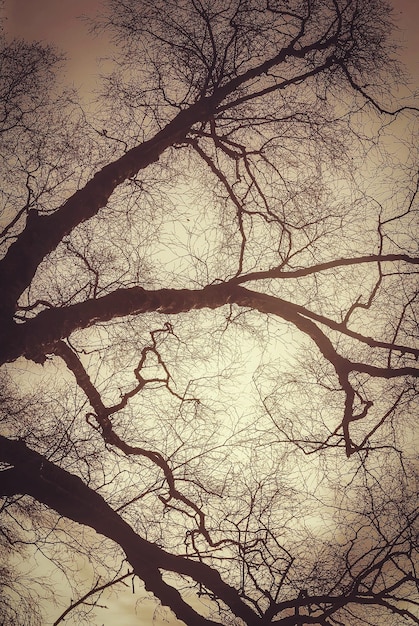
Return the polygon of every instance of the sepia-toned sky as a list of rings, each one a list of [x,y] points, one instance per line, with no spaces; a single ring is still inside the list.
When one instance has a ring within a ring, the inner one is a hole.
[[[6,32],[12,36],[52,43],[65,52],[68,58],[67,69],[67,79],[87,91],[94,80],[96,69],[96,57],[108,55],[108,41],[89,36],[87,23],[79,19],[82,14],[93,18],[100,9],[102,4],[101,0],[65,0],[61,2],[54,0],[5,0]],[[392,0],[396,21],[400,30],[395,36],[396,40],[405,47],[402,57],[413,80],[413,86],[419,89],[419,39],[418,35],[419,13],[419,0]]]
[[[87,22],[78,19],[82,14],[92,18],[100,9],[102,2],[97,0],[5,0],[4,9],[6,20],[5,30],[8,37],[23,38],[30,41],[36,40],[53,44],[68,56],[65,80],[81,90],[85,96],[94,88],[98,65],[97,58],[109,55],[109,42],[104,38],[95,38],[89,35]],[[419,91],[419,39],[418,35],[419,13],[419,0],[392,0],[395,10],[395,18],[400,30],[395,35],[395,41],[405,46],[401,56],[412,78],[411,89]],[[122,626],[159,626],[164,623],[170,626],[181,623],[174,620],[169,623],[153,616],[154,607],[152,603],[143,603],[137,607],[136,617],[132,609],[132,592],[130,588],[109,604],[109,610],[98,611],[96,626],[115,624]],[[51,616],[52,622],[59,616]],[[69,619],[65,624],[72,624]]]

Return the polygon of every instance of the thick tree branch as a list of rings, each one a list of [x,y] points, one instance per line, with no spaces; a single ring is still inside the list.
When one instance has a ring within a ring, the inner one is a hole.
[[[56,341],[69,336],[77,329],[87,328],[95,324],[130,315],[151,312],[157,312],[163,314],[176,314],[202,308],[214,309],[230,302],[231,295],[227,286],[223,284],[207,286],[203,290],[173,289],[163,289],[148,291],[140,287],[120,289],[100,298],[88,300],[68,307],[45,309],[34,318],[23,324],[14,324],[5,339],[1,351],[0,362],[11,361],[22,355],[41,363]]]
[[[160,570],[176,573],[189,577],[203,585],[230,608],[234,615],[241,618],[249,626],[271,623],[272,617],[277,616],[277,623],[284,625],[297,623],[306,624],[322,623],[325,617],[350,604],[382,606],[397,613],[399,609],[389,603],[391,596],[386,588],[377,593],[366,593],[352,589],[347,594],[299,595],[293,599],[276,603],[267,610],[266,617],[258,617],[242,599],[236,589],[223,582],[218,572],[206,564],[171,554],[140,537],[106,502],[102,497],[79,478],[47,460],[44,456],[28,448],[24,442],[10,440],[0,435],[0,459],[13,467],[0,472],[0,495],[6,496],[19,495],[28,495],[71,520],[89,527],[118,544],[124,551],[134,573],[144,581],[146,589],[152,592],[174,611],[178,618],[189,624],[200,626],[214,626],[219,623],[203,617],[187,604],[178,591],[163,581]],[[318,615],[298,615],[298,610],[304,607],[310,610],[314,608]],[[293,608],[296,612],[294,617],[279,617],[279,613]],[[402,613],[417,623],[412,613],[406,608]],[[412,576],[405,576],[400,583],[413,581]],[[373,567],[385,566],[384,560]],[[370,571],[366,568],[365,577]]]
[[[195,624],[199,626],[211,626],[218,623],[201,616],[186,603],[178,591],[163,581],[159,569],[187,576],[201,583],[217,597],[227,604],[235,615],[242,618],[249,626],[261,623],[253,611],[244,603],[235,589],[224,582],[218,572],[206,564],[171,554],[140,537],[106,502],[98,493],[83,483],[81,479],[52,463],[40,454],[28,448],[24,442],[10,440],[0,435],[0,459],[14,467],[0,473],[0,495],[9,495],[26,494],[73,521],[88,526],[118,544],[123,550],[135,573],[144,581],[146,589],[152,592],[174,611],[177,616],[188,624]]]
[[[206,119],[211,111],[211,103],[208,99],[198,102],[180,113],[151,139],[132,149],[115,161],[102,168],[85,186],[70,197],[60,208],[50,215],[40,215],[35,211],[30,211],[25,228],[16,241],[10,247],[5,257],[0,263],[0,291],[3,295],[0,308],[3,318],[13,314],[18,298],[29,285],[41,261],[79,224],[93,217],[100,209],[104,207],[117,186],[157,160],[168,147],[182,140],[193,124]]]
[[[122,583],[121,561],[166,606],[189,626],[214,626],[237,621],[248,626],[362,623],[400,619],[419,624],[414,525],[414,462],[408,413],[414,405],[418,376],[416,264],[414,225],[419,180],[410,194],[407,178],[413,174],[410,127],[391,123],[400,114],[411,116],[418,110],[407,106],[389,112],[374,99],[396,75],[396,63],[388,32],[391,22],[389,0],[204,1],[111,1],[96,26],[108,30],[122,51],[104,81],[94,125],[68,94],[49,96],[51,58],[41,74],[31,61],[37,46],[3,46],[3,104],[4,188],[1,196],[8,225],[3,230],[4,259],[0,261],[0,366],[5,362],[0,420],[10,438],[0,435],[0,495],[4,494],[2,534],[9,548],[29,542],[59,561],[61,543],[86,553],[77,536],[57,533],[42,514],[43,506],[108,538],[116,550],[109,578]],[[37,390],[21,385],[25,358],[41,364],[50,359]],[[193,591],[214,603],[212,617],[201,616],[186,594]],[[380,212],[375,236],[366,191],[374,188]],[[91,162],[91,140],[110,147],[109,159]],[[110,584],[97,584],[56,619],[63,622],[70,610]],[[54,441],[54,456],[38,453],[26,445],[27,436],[44,450]],[[339,236],[352,258],[332,258]],[[142,335],[162,314],[164,323],[142,343]],[[104,554],[87,549],[92,568],[97,569]],[[25,522],[37,513],[31,498],[42,504],[28,536]],[[5,567],[0,574],[10,578],[15,599],[18,580]],[[12,606],[7,622],[25,621]],[[335,462],[344,445],[351,462]],[[20,595],[36,604],[30,584]],[[323,456],[307,465],[304,458],[316,451]],[[113,490],[130,475],[127,492]],[[375,170],[361,170],[364,156]],[[278,344],[292,351],[278,357]],[[190,284],[194,289],[157,288]],[[52,381],[64,372],[64,385]]]
[[[257,77],[263,75],[270,69],[284,62],[288,57],[303,58],[314,51],[327,49],[336,43],[336,36],[294,50],[294,42],[266,61],[234,78],[221,87],[217,88],[211,96],[203,98],[178,113],[175,118],[152,138],[133,148],[116,160],[102,168],[85,186],[70,197],[60,208],[50,215],[40,215],[34,210],[30,211],[25,228],[16,241],[10,247],[5,257],[0,263],[0,292],[3,296],[0,306],[0,318],[4,323],[13,315],[18,298],[29,285],[41,261],[79,224],[93,217],[100,209],[104,207],[117,186],[157,160],[166,149],[182,141],[194,124],[208,120],[215,112],[220,103],[237,90]],[[223,109],[230,109],[236,106],[238,102],[229,102]],[[249,95],[250,100],[261,95],[257,93]],[[281,88],[281,82],[272,89]],[[321,65],[319,71],[326,69]]]
[[[140,287],[120,289],[100,298],[89,300],[66,307],[45,309],[34,318],[22,324],[14,324],[0,353],[2,362],[10,361],[22,356],[42,362],[48,352],[54,352],[53,345],[57,340],[70,336],[75,330],[89,327],[94,324],[130,315],[153,312],[169,315],[205,308],[215,309],[227,304],[253,308],[261,312],[273,314],[291,322],[298,328],[313,339],[326,359],[335,365],[338,371],[343,365],[344,359],[338,355],[330,340],[310,318],[341,332],[373,347],[395,349],[417,355],[417,349],[381,342],[348,330],[344,325],[314,313],[303,307],[276,297],[257,292],[236,285],[232,282],[207,286],[201,290],[176,289],[164,289],[148,291]],[[359,368],[367,367],[371,375],[393,377],[389,368],[379,368],[357,363],[352,369],[347,361],[343,369],[348,370],[365,371]],[[419,369],[410,367],[397,370],[395,375],[407,375],[418,376]]]
[[[351,423],[365,417],[372,403],[367,403],[359,415],[354,413],[355,392],[349,380],[350,371],[363,372],[375,377],[388,378],[419,376],[419,368],[407,367],[395,369],[378,367],[365,363],[353,363],[339,354],[328,337],[310,317],[316,317],[303,307],[291,303],[280,298],[249,290],[233,284],[227,283],[209,286],[201,290],[167,290],[147,291],[141,288],[121,289],[99,299],[87,301],[61,309],[46,309],[35,318],[23,324],[16,325],[14,334],[10,334],[9,343],[2,357],[6,360],[22,355],[42,362],[48,352],[61,354],[75,374],[96,412],[96,417],[104,433],[106,441],[115,445],[128,454],[153,454],[147,451],[134,448],[119,439],[113,430],[109,417],[109,410],[104,407],[100,398],[74,354],[67,348],[63,351],[65,344],[60,344],[59,340],[70,335],[75,329],[88,327],[92,324],[124,316],[154,311],[164,314],[173,314],[200,308],[216,308],[229,303],[277,316],[288,321],[313,340],[324,357],[334,368],[345,396],[344,414],[342,422],[348,457],[356,449],[350,437],[349,428]],[[158,458],[157,463],[163,468],[170,485],[173,478],[164,461]],[[187,503],[200,515],[200,531],[205,533],[205,526],[201,514],[188,499]],[[174,497],[185,501],[172,483],[171,490]]]

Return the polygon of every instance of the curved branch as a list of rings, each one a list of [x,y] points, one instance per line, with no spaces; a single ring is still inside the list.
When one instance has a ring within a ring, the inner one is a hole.
[[[339,64],[351,87],[357,92],[375,108],[379,113],[392,116],[395,116],[402,112],[410,111],[412,112],[419,113],[419,107],[407,106],[402,106],[397,109],[393,110],[389,110],[380,105],[373,97],[366,93],[365,89],[358,84],[353,78],[344,63],[340,62]]]
[[[187,604],[178,591],[163,581],[160,569],[187,576],[202,584],[224,602],[236,616],[241,618],[248,624],[256,624],[260,621],[250,607],[243,602],[238,591],[223,581],[219,573],[206,564],[171,554],[154,544],[147,541],[138,535],[127,522],[106,503],[102,496],[83,483],[81,479],[52,463],[43,456],[27,447],[23,441],[14,441],[0,435],[0,459],[14,467],[0,473],[0,495],[27,494],[64,516],[80,524],[88,526],[118,544],[123,550],[135,573],[144,581],[146,589],[155,594],[161,601],[172,609],[177,616],[187,624],[193,624],[197,626],[214,626],[219,623],[203,617]]]
[[[5,257],[0,263],[0,292],[4,294],[0,307],[3,317],[11,316],[14,312],[17,300],[30,283],[40,262],[78,225],[96,215],[99,210],[104,207],[117,186],[157,160],[168,147],[182,140],[195,122],[206,119],[211,108],[209,100],[205,98],[180,113],[152,138],[133,148],[113,162],[105,166],[93,176],[84,187],[76,192],[58,209],[53,214],[39,216],[36,210],[29,211],[26,227],[9,249]]]
[[[200,533],[211,547],[216,547],[227,543],[232,544],[230,540],[213,541],[206,525],[206,516],[200,507],[176,488],[176,479],[168,463],[160,453],[137,446],[132,446],[118,436],[114,429],[110,416],[125,407],[129,398],[143,389],[147,381],[139,377],[139,383],[132,391],[125,394],[121,402],[111,407],[105,406],[99,393],[91,381],[87,372],[78,357],[64,341],[58,341],[54,346],[53,351],[56,355],[61,357],[74,376],[79,386],[84,392],[92,407],[95,412],[94,414],[88,413],[86,417],[89,424],[92,417],[97,423],[105,443],[118,449],[128,456],[141,456],[147,458],[153,463],[158,466],[163,473],[169,492],[168,497],[159,496],[160,500],[167,506],[173,498],[190,509],[189,515],[193,516],[196,520],[197,528],[196,532]],[[148,349],[144,348],[143,354]]]

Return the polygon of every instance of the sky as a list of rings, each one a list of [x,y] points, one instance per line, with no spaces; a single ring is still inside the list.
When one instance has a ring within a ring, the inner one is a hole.
[[[107,41],[89,35],[87,23],[80,16],[94,17],[100,10],[101,0],[65,0],[61,2],[54,0],[5,0],[6,32],[10,35],[30,41],[34,40],[54,44],[57,48],[65,53],[68,58],[66,65],[66,78],[76,86],[87,90],[94,80],[97,67],[97,58],[107,53]]]
[[[52,43],[68,55],[67,78],[76,86],[88,90],[94,79],[96,72],[96,58],[108,54],[108,42],[103,38],[96,38],[89,35],[87,22],[81,20],[80,16],[94,17],[101,10],[102,0],[65,0],[61,2],[54,0],[5,0],[6,31],[12,36]],[[419,0],[392,0],[395,12],[395,17],[400,29],[396,38],[405,48],[402,58],[413,79],[413,84],[419,89],[419,40],[418,36],[419,12]]]
[[[5,0],[4,11],[7,20],[5,28],[7,36],[21,38],[31,41],[35,40],[53,44],[65,53],[68,58],[66,66],[66,80],[87,94],[94,88],[98,65],[97,58],[105,56],[109,53],[109,42],[104,38],[95,38],[89,35],[87,22],[78,19],[82,14],[92,18],[99,11],[102,3],[98,0],[65,0],[60,2],[56,0]],[[412,79],[411,89],[419,91],[419,40],[417,32],[419,21],[419,0],[392,0],[395,10],[395,17],[400,29],[395,39],[405,47],[401,56]],[[161,620],[154,612],[156,607],[152,602],[146,601],[139,604],[135,615],[132,608],[132,591],[120,592],[117,599],[109,603],[109,610],[98,611],[96,624],[99,626],[116,623],[120,626],[159,626],[164,623],[170,626],[181,623],[174,620],[169,623]],[[65,624],[72,624],[69,619]]]

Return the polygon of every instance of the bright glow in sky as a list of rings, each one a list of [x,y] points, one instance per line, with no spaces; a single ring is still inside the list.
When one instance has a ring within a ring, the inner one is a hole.
[[[92,37],[88,34],[88,24],[76,18],[82,14],[93,17],[100,8],[100,0],[75,0],[60,2],[56,0],[5,0],[5,11],[7,18],[6,29],[7,35],[53,43],[69,57],[66,69],[66,80],[87,94],[95,85],[95,77],[97,73],[97,58],[109,54],[109,44],[106,40]],[[155,615],[155,603],[147,601],[142,602],[134,615],[132,604],[132,589],[118,585],[118,598],[108,603],[110,610],[98,609],[96,622],[97,626],[116,623],[120,626],[146,626],[151,625],[158,626],[169,623]],[[400,28],[400,33],[396,35],[396,39],[406,46],[402,57],[412,78],[412,89],[419,89],[419,63],[417,29],[419,22],[419,0],[393,0],[396,19]],[[174,619],[170,625],[181,624]],[[72,624],[71,618],[65,624]],[[140,592],[137,597],[144,595]],[[56,620],[57,615],[51,617]]]

